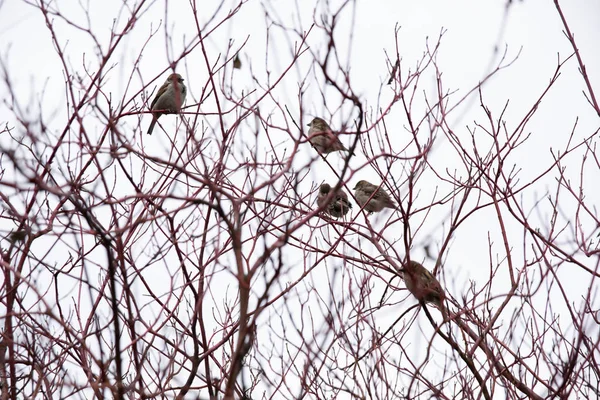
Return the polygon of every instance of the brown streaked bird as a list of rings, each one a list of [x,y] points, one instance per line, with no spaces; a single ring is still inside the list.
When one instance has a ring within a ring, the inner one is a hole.
[[[396,205],[385,190],[365,180],[361,180],[354,186],[356,202],[367,211],[371,213],[375,212],[379,212],[385,208],[397,209]]]
[[[443,302],[445,298],[445,294],[439,282],[424,266],[417,262],[412,260],[408,263],[405,263],[400,273],[405,282],[406,287],[409,291],[419,302],[430,303],[435,305],[443,311]]]
[[[152,116],[152,121],[147,132],[147,134],[151,135],[158,118],[164,114],[178,113],[185,100],[187,89],[180,74],[174,73],[169,75],[165,83],[161,86],[151,104]]]
[[[339,218],[347,214],[353,205],[349,202],[347,194],[340,188],[326,206],[326,201],[328,196],[332,189],[331,185],[324,183],[320,186],[316,204],[326,213],[336,218]]]
[[[310,128],[308,132],[309,141],[314,148],[322,155],[326,155],[332,152],[341,151],[349,151],[340,141],[337,134],[333,132],[327,123],[322,118],[315,117],[308,125]]]

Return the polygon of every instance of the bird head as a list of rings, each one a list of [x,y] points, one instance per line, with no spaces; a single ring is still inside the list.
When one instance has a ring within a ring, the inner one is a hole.
[[[176,73],[171,73],[167,79],[167,82],[175,82],[182,83],[184,80],[180,74]]]
[[[331,188],[330,184],[324,183],[320,185],[319,192],[322,194],[326,194],[330,192]]]
[[[318,117],[316,117],[306,126],[313,128],[318,131],[325,131],[329,129],[329,127],[327,123],[322,119]]]
[[[354,186],[353,190],[361,189],[370,183],[364,180],[360,180],[360,181],[356,183],[355,188]]]

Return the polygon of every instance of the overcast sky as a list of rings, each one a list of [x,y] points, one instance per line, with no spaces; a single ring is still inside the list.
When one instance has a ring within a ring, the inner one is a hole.
[[[504,117],[510,130],[522,120],[545,89],[560,61],[573,54],[553,2],[540,0],[514,1],[507,11],[506,1],[422,1],[358,1],[354,17],[348,11],[340,22],[336,44],[344,65],[350,67],[352,86],[370,112],[392,95],[386,85],[391,70],[385,56],[394,57],[396,44],[395,27],[399,27],[398,40],[403,69],[414,68],[427,46],[435,43],[443,31],[438,61],[446,91],[455,92],[450,98],[450,106],[457,102],[495,67],[503,54],[514,63],[485,83],[482,92],[483,100],[497,118],[508,103]],[[19,103],[29,108],[32,116],[40,106],[50,128],[60,131],[69,115],[65,110],[64,68],[58,57],[41,13],[22,1],[0,1],[0,57]],[[265,13],[299,32],[307,32],[328,8],[323,2],[278,0],[270,3],[250,0],[233,19],[217,29],[206,41],[209,58],[215,63],[241,46],[242,69],[235,72],[232,82],[237,93],[248,93],[258,87],[250,73],[266,81],[268,69],[277,78],[292,62],[291,44],[299,43],[300,37],[271,25],[268,62],[266,67]],[[103,84],[104,90],[133,110],[163,82],[169,72],[169,63],[196,35],[195,21],[187,0],[152,4],[108,64],[114,67]],[[552,162],[552,150],[563,149],[576,122],[575,139],[580,140],[595,133],[600,125],[598,116],[587,102],[582,92],[587,89],[573,57],[562,69],[560,76],[525,130],[532,134],[513,161],[520,170],[519,177],[523,183],[548,168]],[[272,105],[276,103],[289,105],[292,116],[299,118],[298,83],[304,76],[309,76],[303,100],[303,127],[314,116],[323,116],[334,126],[350,126],[356,117],[354,108],[343,105],[334,91],[327,89],[325,97],[320,95],[323,78],[310,71],[312,59],[307,53],[285,77],[261,107],[263,113],[273,112],[273,121],[282,122],[285,116]],[[444,272],[463,279],[486,280],[490,271],[480,267],[502,257],[502,241],[494,211],[489,209],[467,222],[453,240]],[[586,66],[592,85],[600,95],[600,2],[595,0],[563,0],[561,4]],[[94,71],[98,64],[97,50],[88,34],[66,26],[55,18],[60,45],[65,46],[71,68],[84,76],[84,64]],[[205,62],[199,46],[181,61],[176,70],[184,76],[189,91],[187,104],[197,103],[207,79]],[[132,115],[119,122],[130,128],[132,140],[150,155],[167,155],[169,141],[160,134],[141,138],[149,123],[149,115]],[[91,1],[91,27],[101,45],[106,46],[120,1]],[[458,136],[467,134],[476,121],[486,120],[476,94],[449,117]],[[447,140],[441,136],[435,142],[430,162],[441,170],[459,168],[456,157],[449,152]],[[552,174],[522,194],[522,202],[530,207],[543,197],[556,176]],[[313,182],[334,181],[335,177],[319,160],[302,187],[308,193]],[[317,57],[325,55],[325,39],[320,29],[312,28],[306,42]],[[61,11],[86,25],[84,14],[75,1],[58,1]],[[12,111],[8,111],[6,85],[1,81],[0,123],[15,124]],[[217,1],[203,1],[197,17],[202,25],[217,11]],[[423,230],[435,244],[444,236],[439,222],[432,218]],[[388,122],[401,136],[407,123],[400,115],[391,114]],[[600,204],[600,189],[588,183],[586,197],[594,206]],[[427,95],[435,95],[435,81],[433,75],[425,75],[423,84]],[[367,167],[350,182],[350,190],[359,177],[377,181],[377,175]],[[522,226],[509,223],[507,229],[515,238],[524,235]],[[578,180],[580,163],[566,169],[566,175]],[[238,2],[226,2],[215,21],[227,14]],[[200,107],[204,113],[216,112],[214,102],[208,101]],[[588,181],[600,181],[598,169],[585,176]],[[566,204],[563,217],[566,221],[574,210],[573,204]],[[581,222],[589,234],[596,228],[589,219]],[[355,169],[366,159],[359,153],[351,164]],[[297,162],[301,165],[312,155],[307,149]],[[282,146],[289,145],[289,137],[281,136],[278,140]],[[436,189],[422,187],[424,199]],[[374,221],[382,224],[390,214],[385,213]],[[166,117],[160,123],[174,124],[174,117]],[[166,47],[165,28],[173,40]],[[121,29],[126,21],[120,19],[115,22]],[[422,111],[425,107],[422,99],[416,102]],[[426,256],[421,250],[416,254],[422,261]],[[0,143],[5,144],[9,138],[0,136]],[[147,39],[153,28],[157,35]],[[534,216],[542,221],[549,215]],[[387,231],[385,237],[399,236]],[[333,156],[332,163],[342,163]],[[524,250],[515,246],[516,253]]]

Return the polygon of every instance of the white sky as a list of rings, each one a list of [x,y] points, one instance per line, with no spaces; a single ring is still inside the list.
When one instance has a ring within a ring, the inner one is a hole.
[[[500,55],[506,48],[508,61],[519,55],[513,65],[499,73],[485,85],[482,93],[485,102],[497,119],[505,105],[509,102],[504,118],[510,130],[525,116],[545,88],[557,67],[557,61],[567,58],[572,51],[552,2],[539,0],[516,1],[510,8],[505,29],[501,30],[506,1],[358,1],[353,21],[348,11],[339,23],[337,43],[342,63],[350,66],[352,86],[364,102],[366,112],[377,112],[379,92],[384,105],[392,94],[387,86],[381,87],[390,77],[385,52],[392,58],[395,52],[394,26],[401,26],[398,37],[403,69],[413,68],[424,52],[426,43],[434,44],[441,31],[445,30],[438,59],[445,90],[457,92],[449,100],[452,105],[478,83],[499,59],[492,49],[497,43]],[[23,114],[34,116],[40,106],[48,125],[59,133],[69,115],[65,107],[64,68],[57,56],[41,13],[23,1],[0,1],[0,56]],[[148,10],[124,39],[122,45],[108,64],[113,67],[102,87],[104,93],[111,93],[114,103],[125,102],[128,109],[142,104],[144,100],[139,92],[147,83],[147,95],[162,83],[168,73],[168,62],[195,38],[195,22],[188,1],[170,1],[165,12],[165,2],[147,3]],[[582,94],[586,89],[573,57],[563,68],[560,77],[525,130],[531,137],[512,160],[518,167],[521,183],[547,169],[552,159],[550,149],[558,151],[564,148],[576,121],[575,138],[579,140],[593,134],[600,126],[599,119]],[[217,29],[206,41],[211,62],[221,64],[231,42],[234,50],[247,40],[240,53],[244,68],[235,72],[232,82],[236,93],[247,93],[257,87],[250,74],[250,69],[265,83],[265,10],[281,22],[305,32],[327,7],[323,2],[278,0],[263,6],[267,2],[249,1],[233,19]],[[501,260],[504,256],[497,220],[492,209],[483,211],[462,226],[455,236],[445,262],[444,272],[448,280],[484,282],[488,277],[490,260]],[[318,72],[310,72],[311,55],[306,53],[272,93],[278,103],[288,105],[293,116],[299,118],[298,95],[298,78],[308,76],[303,100],[305,125],[314,116],[322,116],[336,126],[351,126],[356,113],[330,88],[325,88],[327,108],[320,93],[324,81]],[[596,94],[600,94],[600,2],[589,0],[564,0],[561,5],[575,37]],[[87,34],[65,26],[55,18],[60,45],[65,46],[71,70],[84,75],[83,63],[94,72],[98,64],[97,50]],[[163,157],[169,153],[169,142],[161,128],[151,138],[144,135],[151,118],[146,114],[125,117],[120,123],[131,131],[131,141],[149,154]],[[290,44],[299,44],[298,35],[271,27],[268,67],[273,81],[292,62]],[[199,47],[191,52],[178,67],[188,86],[188,105],[197,103],[207,79],[205,62]],[[92,1],[92,28],[102,46],[106,47],[114,17],[120,9],[120,1]],[[456,135],[466,138],[474,120],[485,123],[485,116],[475,96],[466,108],[457,110],[449,118]],[[446,139],[440,136],[436,141],[430,162],[440,171],[459,167]],[[556,173],[523,193],[522,201],[527,210],[553,186]],[[595,207],[600,202],[599,171],[592,169],[585,174],[586,199]],[[17,125],[3,79],[0,85],[0,124]],[[331,181],[336,177],[320,160],[300,189],[309,192],[312,182]],[[446,232],[440,228],[442,222],[430,216],[422,235],[432,235],[435,249]],[[311,51],[322,58],[325,48],[323,32],[314,27],[307,41]],[[516,253],[523,253],[523,228],[509,221],[508,230]],[[575,181],[580,177],[581,152],[576,152],[567,161],[566,175]],[[61,11],[85,24],[82,11],[72,2],[58,2]],[[260,107],[263,115],[271,113],[276,124],[283,124],[285,115],[268,100]],[[400,113],[392,113],[387,121],[399,136],[405,134],[405,122]],[[198,19],[203,25],[213,13],[218,2],[202,1]],[[564,275],[575,282],[571,290],[582,290],[579,277],[589,285],[590,276],[579,271],[566,271]],[[379,180],[374,172],[366,167],[350,180],[349,189],[360,179]],[[424,77],[425,94],[432,96],[435,83],[430,75]],[[436,186],[422,185],[422,201],[427,201]],[[586,235],[591,235],[596,228],[590,219],[582,222]],[[206,113],[216,112],[213,101],[209,100],[199,108]],[[232,1],[220,10],[216,22],[238,3]],[[311,149],[303,148],[297,166],[306,163]],[[565,205],[565,220],[575,211],[573,203]],[[175,117],[162,117],[163,126],[174,126]],[[351,165],[355,169],[366,160],[360,153]],[[172,38],[172,48],[165,47],[165,27]],[[465,290],[469,285],[453,282],[452,290]],[[290,146],[288,136],[275,137],[283,146]],[[348,27],[353,24],[352,45],[348,46]],[[398,238],[396,231],[387,230],[387,239]],[[382,224],[390,215],[375,218],[376,224]],[[386,314],[380,326],[396,318]],[[315,287],[328,284],[313,277]],[[598,257],[589,260],[590,268],[598,264]],[[0,144],[7,145],[9,138],[0,136]],[[424,110],[422,101],[417,101],[417,112]],[[151,29],[157,29],[156,35],[148,40]],[[501,282],[496,288],[500,292],[506,291]],[[423,259],[424,253],[418,248],[418,258]],[[300,18],[295,8],[301,2]],[[334,154],[332,164],[341,163]],[[122,29],[124,20],[115,22]],[[95,129],[95,120],[87,128]],[[490,251],[488,239],[494,243]]]

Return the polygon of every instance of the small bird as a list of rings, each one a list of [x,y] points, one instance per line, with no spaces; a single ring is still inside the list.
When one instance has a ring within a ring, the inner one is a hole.
[[[388,194],[381,188],[364,180],[360,180],[354,187],[356,200],[359,205],[371,213],[375,212],[379,212],[385,208],[389,208],[396,209],[397,207]]]
[[[147,133],[151,135],[158,118],[164,114],[176,113],[179,112],[185,100],[187,89],[180,74],[174,73],[169,75],[165,83],[161,86],[151,104],[152,115],[153,117]]]
[[[233,68],[236,69],[241,69],[242,65],[241,59],[239,57],[239,52],[235,57],[233,61]]]
[[[407,288],[409,291],[418,301],[433,304],[437,306],[441,309],[443,308],[443,302],[445,298],[445,294],[438,280],[424,267],[419,263],[411,260],[410,262],[405,264],[400,272],[401,276],[404,280]]]
[[[317,199],[317,205],[326,213],[336,218],[339,218],[347,214],[353,205],[349,202],[347,194],[340,188],[326,206],[326,200],[332,188],[328,183],[324,183],[320,185],[319,192]]]
[[[339,139],[337,134],[333,132],[327,123],[322,118],[315,117],[308,125],[310,128],[308,132],[309,141],[314,148],[321,154],[327,155],[332,152],[341,151],[348,151]]]
[[[27,231],[23,229],[21,230],[16,230],[10,233],[9,240],[12,243],[20,242],[25,240],[27,236]]]

